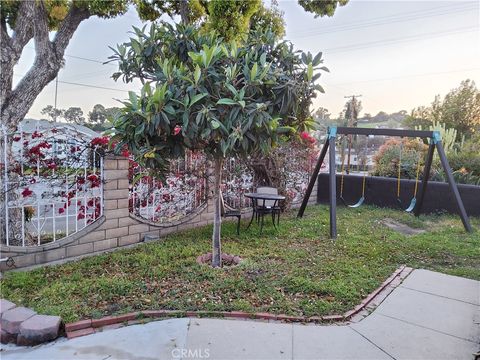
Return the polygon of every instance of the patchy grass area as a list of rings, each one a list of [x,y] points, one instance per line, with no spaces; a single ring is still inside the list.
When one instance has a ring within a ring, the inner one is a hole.
[[[268,312],[310,316],[341,313],[352,308],[402,264],[480,280],[480,218],[472,219],[472,224],[477,230],[472,234],[466,234],[458,217],[444,215],[415,217],[400,211],[363,206],[357,209],[339,208],[338,215],[339,238],[335,241],[328,239],[328,211],[326,206],[308,207],[304,219],[297,220],[293,211],[282,218],[278,233],[270,225],[265,228],[262,236],[255,226],[236,237],[234,223],[225,224],[223,230],[223,252],[242,256],[244,260],[240,266],[224,270],[214,269],[196,264],[196,257],[210,250],[211,226],[172,235],[160,242],[144,244],[134,248],[88,258],[77,262],[42,268],[27,272],[8,272],[1,282],[1,297],[32,308],[42,313],[60,315],[68,322],[89,317],[97,317],[144,309],[213,310],[235,310]],[[380,222],[385,216],[413,227],[426,229],[425,233],[412,236],[404,236],[389,229]]]

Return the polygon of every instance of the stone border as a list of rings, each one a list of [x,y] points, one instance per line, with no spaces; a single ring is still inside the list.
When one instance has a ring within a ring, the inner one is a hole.
[[[3,344],[14,343],[23,346],[31,346],[56,339],[59,335],[62,329],[62,319],[58,316],[40,315],[28,308],[19,306],[5,299],[0,299],[0,316],[1,326],[0,335],[1,333],[0,342]]]
[[[149,320],[163,318],[179,318],[183,317],[196,318],[209,317],[251,320],[255,320],[308,323],[322,323],[345,322],[350,321],[354,322],[359,321],[358,316],[363,313],[362,318],[366,316],[372,309],[371,305],[378,306],[394,288],[396,288],[414,269],[402,265],[375,290],[362,300],[362,302],[353,309],[341,315],[314,316],[310,317],[294,316],[282,314],[277,315],[268,313],[248,313],[240,311],[191,311],[169,310],[149,310],[134,312],[116,316],[108,316],[98,319],[88,319],[66,324],[65,327],[66,336],[70,339],[99,332],[105,330],[117,328],[127,325],[142,323],[145,319]]]

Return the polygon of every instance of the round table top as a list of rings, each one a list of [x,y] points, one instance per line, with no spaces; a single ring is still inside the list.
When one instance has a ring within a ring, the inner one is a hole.
[[[271,200],[285,200],[285,196],[276,194],[260,193],[246,193],[245,196],[246,197],[254,199]]]

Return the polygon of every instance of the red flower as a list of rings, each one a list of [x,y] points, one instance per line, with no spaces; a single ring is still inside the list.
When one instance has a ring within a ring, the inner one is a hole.
[[[53,170],[57,169],[57,164],[53,162],[52,162],[47,165],[49,169]]]
[[[95,174],[91,174],[87,176],[87,179],[90,181],[96,181],[98,178],[99,177]]]
[[[181,132],[182,128],[180,126],[176,125],[173,131],[175,136],[179,134]]]
[[[82,213],[79,213],[77,217],[78,220],[84,219],[85,217],[86,216]]]
[[[124,149],[123,151],[122,149],[121,155],[125,157],[129,157],[130,155],[129,151],[127,150],[129,149]]]
[[[87,176],[87,179],[91,182],[90,186],[93,188],[101,186],[100,185],[100,178],[95,174],[91,174]]]
[[[59,131],[55,128],[53,128],[52,127],[51,132],[55,134],[56,133]]]
[[[300,135],[302,139],[306,140],[311,136],[307,133],[309,132],[304,131],[303,133],[302,131]]]
[[[32,135],[32,137],[31,135],[32,139],[39,138],[43,136],[43,134],[38,132],[39,131],[35,131]]]
[[[27,197],[31,195],[32,193],[33,195],[33,191],[31,191],[28,187],[24,189],[21,194],[22,194],[23,197]]]
[[[14,136],[13,139],[14,142],[18,142],[21,138],[20,136]]]
[[[109,138],[105,136],[101,137],[97,137],[93,139],[92,138],[91,145],[94,146],[104,146],[108,145],[109,141]]]
[[[58,210],[59,214],[63,214],[65,212],[65,208],[59,208]]]

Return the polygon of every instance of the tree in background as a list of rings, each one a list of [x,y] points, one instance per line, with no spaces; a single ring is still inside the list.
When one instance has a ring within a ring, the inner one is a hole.
[[[220,189],[223,163],[227,157],[266,153],[282,139],[304,129],[308,119],[297,116],[303,107],[309,107],[316,91],[323,89],[314,83],[321,75],[314,72],[324,68],[319,66],[322,62],[321,53],[314,57],[310,54],[298,54],[288,42],[276,42],[276,35],[271,31],[263,32],[253,31],[245,42],[223,42],[221,38],[212,34],[206,34],[191,26],[162,23],[151,27],[148,33],[135,29],[136,36],[127,43],[118,46],[111,58],[118,62],[120,71],[114,74],[115,79],[122,78],[129,83],[140,76],[145,85],[139,95],[131,92],[114,124],[114,140],[118,142],[115,148],[118,152],[126,145],[141,163],[149,167],[167,171],[169,159],[181,156],[186,149],[205,152],[214,163],[214,226],[212,238],[213,257],[212,266],[221,266],[221,210]]]
[[[64,118],[67,122],[72,123],[79,125],[85,125],[85,118],[83,115],[83,111],[78,107],[71,107],[64,111],[63,116]]]
[[[261,0],[236,1],[226,0],[217,0],[213,1],[209,1],[207,6],[208,20],[206,23],[206,31],[214,30],[227,41],[234,39],[238,39],[248,33],[250,26],[250,19],[254,13],[258,11],[262,6]]]
[[[41,114],[48,116],[50,121],[54,121],[54,122],[58,121],[62,119],[67,122],[72,123],[79,125],[86,125],[85,119],[83,116],[83,111],[78,107],[71,107],[66,110],[64,109],[60,109],[56,108],[51,105],[49,105],[42,109]]]
[[[41,114],[44,115],[48,116],[50,119],[48,120],[55,122],[62,118],[65,110],[61,109],[58,109],[51,105],[49,105],[47,106],[41,110]]]
[[[427,107],[422,106],[417,108],[412,111],[411,115],[406,118],[404,123],[406,127],[413,128],[418,127],[427,128],[434,123],[438,123],[445,124],[447,128],[453,128],[457,130],[457,138],[458,142],[464,135],[467,138],[471,137],[475,132],[480,131],[480,92],[477,88],[474,81],[468,79],[461,82],[460,86],[451,90],[443,99],[437,95],[431,105]]]
[[[424,128],[428,128],[432,123],[430,109],[424,106],[419,107],[415,108],[411,111],[410,115],[406,116],[403,121],[403,125],[408,128],[413,129],[419,127]]]
[[[121,109],[117,107],[106,108],[100,104],[96,104],[93,108],[88,114],[89,121],[85,125],[95,131],[101,132],[106,130],[111,127],[109,120],[113,119]]]
[[[15,130],[18,124],[25,116],[42,90],[54,79],[65,62],[64,58],[65,50],[80,24],[91,17],[111,18],[125,14],[130,5],[134,5],[142,20],[155,20],[165,13],[172,17],[180,14],[183,23],[201,22],[207,15],[205,9],[211,8],[215,11],[210,23],[223,19],[231,19],[233,22],[221,21],[225,28],[220,31],[233,35],[231,28],[247,30],[244,26],[257,11],[265,13],[265,22],[277,24],[277,35],[283,34],[279,13],[268,11],[260,4],[260,0],[244,1],[166,0],[101,0],[79,1],[55,1],[49,0],[21,1],[12,0],[0,2],[0,40],[1,44],[0,85],[1,122],[11,131]],[[13,89],[13,71],[27,43],[33,39],[35,44],[36,57],[30,69]],[[299,4],[307,11],[312,12],[319,16],[332,16],[337,5],[345,5],[348,0],[332,1],[300,0]],[[239,14],[243,15],[238,19],[232,19],[231,14]],[[50,33],[55,31],[55,35],[50,41]],[[260,14],[257,14],[256,21],[260,23]]]
[[[356,127],[358,124],[358,119],[361,109],[362,111],[362,106],[361,101],[359,101],[356,97],[352,97],[345,105],[344,112],[344,118],[345,118],[347,122],[347,126],[351,126]]]
[[[299,0],[298,3],[303,7],[305,11],[310,12],[315,14],[315,17],[321,16],[333,16],[335,11],[338,6],[343,6],[347,4],[349,0]]]
[[[470,80],[463,80],[459,87],[451,90],[437,107],[433,107],[434,120],[440,121],[442,123],[446,124],[447,128],[451,127],[456,129],[458,133],[457,137],[464,135],[468,138],[477,130],[480,130],[480,92],[476,87],[475,82]]]

